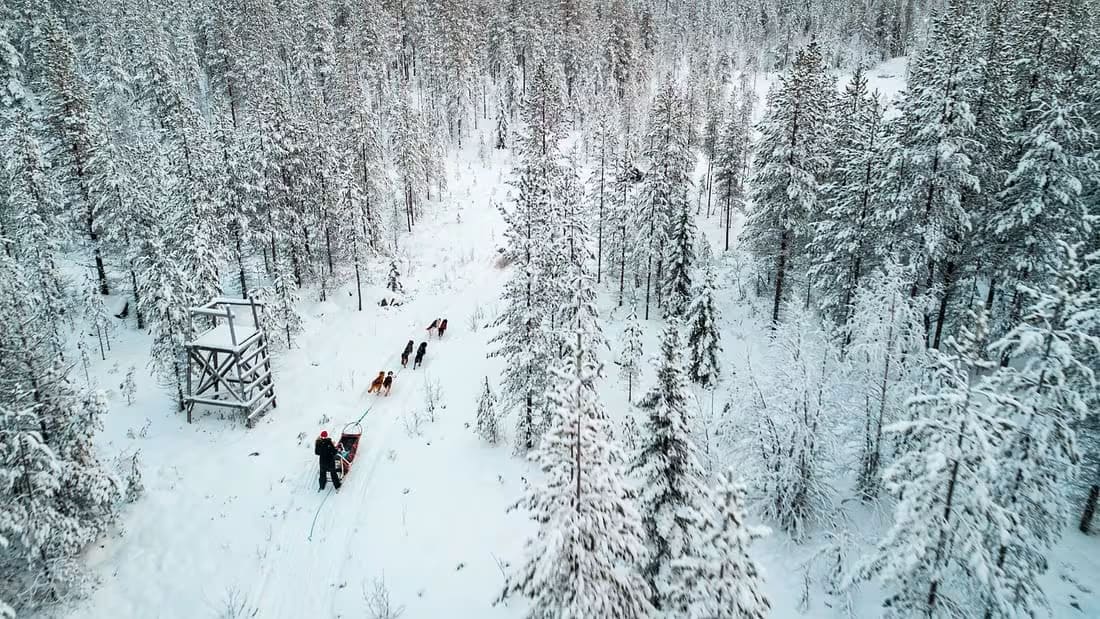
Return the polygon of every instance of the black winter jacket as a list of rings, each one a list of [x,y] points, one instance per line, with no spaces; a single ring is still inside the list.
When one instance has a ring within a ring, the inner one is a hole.
[[[318,438],[315,442],[315,453],[319,458],[319,463],[320,469],[325,471],[336,470],[336,463],[337,449],[331,438]]]

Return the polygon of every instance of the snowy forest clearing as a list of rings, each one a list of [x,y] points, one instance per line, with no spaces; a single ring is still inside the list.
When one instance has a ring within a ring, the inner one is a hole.
[[[493,267],[499,224],[489,201],[501,199],[500,165],[488,172],[460,169],[453,179],[451,206],[442,208],[407,242],[406,301],[401,307],[380,308],[375,301],[358,313],[351,288],[304,309],[305,326],[296,348],[274,356],[280,405],[250,431],[242,429],[239,418],[221,419],[219,413],[198,413],[194,424],[148,412],[172,407],[171,400],[150,382],[139,383],[135,404],[128,408],[120,392],[111,390],[114,413],[106,418],[105,451],[142,452],[146,494],[126,516],[123,533],[89,554],[105,581],[78,616],[140,616],[157,607],[164,617],[210,616],[236,603],[270,617],[358,616],[377,579],[384,580],[394,600],[409,605],[409,616],[484,616],[501,578],[493,558],[513,555],[524,534],[523,526],[503,525],[507,505],[518,494],[525,466],[502,451],[486,449],[468,427],[482,378],[497,371],[484,355],[489,330],[469,331],[469,315],[495,305],[501,273]],[[318,493],[312,440],[320,429],[335,431],[368,410],[357,462],[340,494]],[[406,339],[426,340],[425,326],[440,315],[453,325],[443,339],[430,339],[424,366],[402,370],[397,359]],[[389,398],[365,394],[376,369],[399,371]],[[129,334],[115,346],[119,358],[146,356],[148,340]],[[425,410],[425,391],[437,384],[442,398],[434,414]],[[388,294],[380,282],[368,287],[366,298],[376,300]],[[101,385],[116,381],[98,364]]]

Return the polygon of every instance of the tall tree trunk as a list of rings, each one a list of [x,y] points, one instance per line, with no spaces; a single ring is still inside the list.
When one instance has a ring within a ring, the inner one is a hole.
[[[940,346],[942,332],[945,320],[947,307],[953,291],[956,268],[956,264],[952,261],[948,261],[945,266],[944,270],[943,281],[944,289],[942,293],[938,311],[937,322],[933,340],[932,348],[938,350]]]
[[[600,170],[599,205],[598,213],[597,256],[597,260],[596,283],[599,284],[602,279],[602,256],[603,250],[602,246],[604,215],[604,196],[605,174],[606,152],[606,137],[601,137],[602,142],[601,147]]]
[[[707,200],[707,213],[706,217],[709,219],[712,213],[712,195],[713,179],[712,175],[713,165],[713,153],[709,159],[708,157],[708,166],[706,176]]]
[[[234,223],[233,231],[235,246],[235,251],[238,267],[238,271],[240,287],[242,298],[247,298],[248,292],[243,252],[241,236],[239,226]]]
[[[725,205],[725,245],[724,249],[727,253],[730,248],[730,235],[732,211],[732,192],[727,190]]]
[[[789,229],[784,228],[780,240],[780,244],[776,264],[776,280],[771,326],[773,330],[778,327],[783,294],[787,256],[789,250],[790,234]]]
[[[296,285],[299,289],[302,288],[303,282],[299,259],[297,250],[292,247],[291,250],[291,258]]]
[[[957,483],[958,473],[960,463],[956,459],[952,464],[952,469],[949,477],[942,527],[935,552],[934,565],[934,572],[938,571],[938,566],[941,562],[944,545],[946,541],[947,530],[950,525],[950,521],[953,504],[953,498]],[[934,578],[930,584],[927,599],[928,613],[931,617],[936,615],[934,611],[938,601],[938,591],[939,581]],[[960,429],[960,443],[963,437]]]
[[[626,243],[626,236],[625,223],[621,228],[621,255],[619,281],[619,308],[623,305],[624,300],[625,280]]]
[[[652,263],[652,255],[647,260],[646,284],[645,295],[645,320],[649,319],[650,298]]]
[[[358,256],[358,252],[356,252],[356,257],[354,261],[354,266],[356,281],[358,305],[358,311],[362,311],[363,307],[360,267]]]
[[[132,287],[132,294],[134,301],[135,315],[137,323],[137,327],[140,331],[144,329],[144,321],[142,312],[140,308],[140,293],[135,269],[133,260],[131,258],[129,267]]]
[[[334,263],[332,247],[331,233],[329,225],[326,220],[324,228],[326,246],[327,264],[330,276],[334,271]]]
[[[1090,486],[1089,493],[1084,506],[1079,526],[1079,530],[1083,533],[1087,534],[1091,533],[1092,523],[1097,508],[1098,500],[1100,497],[1100,484],[1095,483]]]

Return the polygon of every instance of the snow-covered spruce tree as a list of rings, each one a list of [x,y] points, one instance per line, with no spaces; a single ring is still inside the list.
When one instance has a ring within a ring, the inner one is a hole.
[[[421,112],[414,106],[411,93],[403,86],[394,94],[397,102],[392,111],[391,148],[393,152],[393,159],[401,178],[403,197],[405,223],[409,232],[419,216],[418,199],[430,191],[429,182],[430,150]]]
[[[490,386],[488,377],[485,377],[484,388],[478,402],[478,406],[476,418],[476,426],[478,435],[489,444],[495,444],[499,441],[498,420],[496,397]]]
[[[603,105],[596,112],[595,124],[591,138],[594,143],[593,168],[588,180],[588,191],[590,207],[595,213],[596,271],[597,285],[602,281],[607,245],[605,241],[611,231],[618,223],[615,211],[610,207],[618,143],[617,109],[612,105]]]
[[[695,262],[696,228],[693,214],[686,196],[678,206],[678,211],[673,214],[669,236],[663,259],[665,274],[661,284],[663,288],[662,296],[665,315],[683,318],[693,299],[692,272]]]
[[[153,338],[151,354],[152,366],[174,391],[178,405],[182,410],[184,403],[184,387],[187,369],[184,345],[191,337],[188,310],[194,295],[191,281],[164,240],[171,237],[163,226],[160,230],[163,236],[155,236],[145,239],[142,256],[138,262],[140,289],[140,310],[145,317]]]
[[[862,442],[856,488],[863,499],[873,499],[879,492],[882,474],[890,454],[884,435],[884,428],[903,418],[904,401],[913,393],[920,371],[926,365],[923,316],[910,295],[913,280],[910,270],[888,260],[883,267],[871,273],[854,293],[848,321],[844,327],[846,371],[848,380],[855,390],[855,405],[863,407]]]
[[[707,389],[713,389],[717,385],[720,375],[719,353],[721,352],[720,337],[717,324],[718,312],[715,304],[714,293],[715,285],[711,253],[709,244],[704,238],[701,243],[702,249],[699,260],[701,273],[693,293],[693,298],[686,317],[689,328],[687,343],[689,348],[688,374],[691,381]]]
[[[1075,425],[1089,414],[1089,397],[1098,384],[1094,369],[1089,366],[1089,355],[1100,352],[1100,293],[1088,283],[1089,271],[1098,269],[1100,255],[1089,257],[1078,256],[1078,247],[1061,243],[1055,255],[1046,257],[1052,264],[1042,278],[1046,283],[1038,288],[1020,286],[1029,305],[1018,325],[990,348],[1010,362],[989,380],[999,389],[1017,399],[1005,411],[1015,424],[999,449],[1004,462],[1000,467],[995,497],[1012,518],[1008,531],[990,531],[988,544],[996,549],[996,576],[1008,599],[992,598],[987,601],[989,617],[1009,617],[1024,611],[1031,616],[1049,612],[1046,594],[1038,579],[1048,570],[1047,557],[1069,518],[1068,492],[1079,457],[1075,439]]]
[[[96,201],[94,206],[97,220],[102,232],[101,239],[107,251],[122,258],[126,267],[129,291],[138,329],[145,329],[144,317],[140,309],[140,290],[137,278],[137,264],[143,239],[149,234],[154,222],[152,205],[155,201],[156,190],[148,181],[152,171],[158,167],[154,157],[143,157],[150,149],[152,139],[142,140],[142,144],[126,145],[121,131],[111,131],[110,119],[98,115],[92,118],[101,143],[89,161],[90,185]]]
[[[62,189],[50,173],[43,156],[42,147],[36,136],[37,119],[28,100],[18,105],[12,112],[14,122],[5,129],[4,141],[13,156],[5,161],[4,171],[6,208],[0,210],[0,223],[4,227],[4,252],[18,261],[23,276],[35,283],[28,291],[36,300],[34,313],[52,316],[63,314],[70,303],[65,289],[66,285],[55,259],[60,249],[60,241],[68,237],[64,232],[64,201]],[[51,340],[51,350],[59,351],[61,343],[60,331]],[[48,320],[43,325],[48,328],[60,327],[60,321]]]
[[[1087,197],[1083,192],[1088,177],[1095,174],[1097,164],[1089,150],[1095,143],[1087,122],[1081,115],[1081,104],[1053,93],[1035,104],[1032,113],[1035,123],[1030,129],[1013,136],[1014,146],[1023,153],[998,196],[999,207],[992,215],[992,226],[996,235],[1009,246],[1003,278],[1035,287],[1037,275],[1045,275],[1052,256],[1059,256],[1061,243],[1073,245],[1084,240],[1097,231],[1097,215],[1089,210]]]
[[[620,369],[620,376],[627,381],[628,390],[627,394],[629,403],[633,401],[633,387],[641,373],[641,362],[643,355],[642,337],[643,331],[638,319],[636,310],[632,310],[625,322],[618,362]]]
[[[297,305],[300,299],[295,285],[290,255],[291,251],[287,250],[277,253],[274,260],[273,293],[268,310],[273,323],[273,327],[279,330],[285,337],[287,348],[293,347],[293,336],[302,328],[302,322],[297,310]]]
[[[997,363],[983,360],[986,334],[985,317],[971,313],[972,328],[963,326],[959,339],[948,337],[945,351],[935,353],[930,381],[924,392],[909,399],[910,419],[886,427],[889,433],[905,433],[905,452],[884,472],[885,488],[898,499],[893,526],[870,554],[860,561],[851,577],[882,579],[886,595],[882,611],[888,617],[937,616],[966,617],[992,599],[1009,601],[1013,592],[1004,590],[998,574],[996,545],[989,542],[990,536],[1000,537],[1013,531],[1011,514],[996,500],[999,477],[1004,461],[1001,447],[1008,437],[1017,411],[1006,411],[1006,407],[1016,407],[1012,396],[1005,394],[980,376],[995,369]]]
[[[699,556],[674,563],[677,590],[675,596],[687,619],[762,619],[768,616],[771,608],[769,600],[763,590],[763,574],[748,553],[751,542],[771,534],[768,528],[750,526],[743,520],[747,492],[744,486],[736,481],[732,471],[727,471],[719,483],[716,494],[718,512],[715,522],[707,529]]]
[[[970,106],[977,67],[972,58],[976,16],[965,0],[950,0],[944,10],[933,19],[929,42],[912,67],[904,96],[898,106],[903,116],[896,123],[885,177],[892,183],[884,193],[892,197],[890,207],[876,210],[878,221],[874,224],[880,231],[880,249],[896,251],[902,263],[913,266],[916,292],[927,292],[938,283],[941,294],[951,294],[959,276],[958,259],[963,235],[970,226],[970,216],[963,204],[963,193],[978,191],[977,180],[971,169],[976,147],[972,137],[976,120]],[[932,346],[938,348],[939,340],[933,335]]]
[[[745,241],[757,257],[773,259],[774,299],[771,319],[774,326],[780,322],[780,312],[789,289],[788,272],[793,264],[806,257],[811,220],[819,205],[825,173],[830,166],[828,137],[831,131],[831,109],[834,97],[832,82],[826,71],[818,44],[813,43],[798,52],[794,63],[769,94],[767,112],[759,127],[762,135],[754,151],[754,175],[750,182],[751,208],[745,227]]]
[[[608,280],[618,292],[618,303],[620,308],[625,301],[627,280],[634,275],[636,251],[633,245],[633,232],[635,199],[634,164],[630,154],[623,149],[616,161],[613,184],[608,189],[606,197],[609,222],[614,222],[609,229],[609,236],[606,249]]]
[[[793,303],[785,311],[789,318],[777,327],[772,341],[761,359],[752,359],[749,367],[736,375],[734,404],[742,409],[743,429],[734,433],[737,450],[741,454],[746,478],[753,486],[753,494],[759,497],[759,508],[764,517],[772,520],[795,540],[803,540],[811,528],[825,523],[831,512],[833,493],[829,463],[835,462],[838,423],[847,416],[845,402],[836,391],[840,369],[838,350],[822,329],[819,317]]]
[[[733,110],[716,147],[717,155],[715,179],[716,187],[716,199],[721,209],[724,229],[724,251],[729,251],[731,223],[733,213],[744,208],[745,178],[751,153],[751,110],[745,111],[750,104],[740,98],[738,104]]]
[[[89,277],[85,277],[81,289],[80,307],[90,333],[95,336],[102,361],[106,359],[106,353],[110,348],[110,335],[113,325],[109,317],[109,313],[95,282]]]
[[[507,361],[502,378],[501,390],[503,410],[519,410],[514,445],[519,453],[534,448],[542,431],[543,397],[547,390],[548,370],[557,351],[553,340],[554,308],[552,294],[557,288],[544,269],[555,262],[556,232],[560,240],[560,223],[552,220],[553,215],[561,212],[555,193],[563,173],[558,145],[561,130],[560,93],[547,68],[539,65],[521,111],[527,128],[518,145],[518,160],[515,170],[517,195],[512,209],[502,209],[507,228],[505,257],[513,268],[502,294],[504,309],[494,325],[500,330],[491,340],[494,349],[489,355],[504,357]]]
[[[683,102],[675,90],[675,85],[671,76],[665,76],[653,104],[645,154],[650,163],[650,168],[644,177],[638,208],[634,212],[632,231],[636,263],[644,265],[646,286],[644,318],[648,320],[651,297],[655,291],[659,308],[665,279],[662,268],[667,244],[671,236],[670,229],[675,219],[681,216],[681,210],[688,209],[687,197],[691,182],[689,175],[694,159],[685,139]]]
[[[639,404],[647,416],[639,442],[641,446],[631,469],[638,483],[639,506],[650,550],[643,573],[652,590],[652,601],[655,608],[662,613],[682,612],[675,599],[676,581],[673,566],[676,561],[699,556],[710,500],[691,435],[690,399],[681,358],[680,323],[672,318],[663,332],[660,355],[656,358],[657,382]]]
[[[387,284],[387,289],[395,293],[403,293],[404,290],[400,280],[400,275],[397,266],[396,260],[391,259],[389,269]]]
[[[528,510],[539,526],[536,536],[528,542],[526,558],[518,570],[509,576],[501,600],[518,594],[531,600],[527,616],[533,619],[596,617],[639,619],[654,616],[648,597],[650,587],[639,571],[645,552],[643,523],[623,481],[622,456],[616,443],[610,439],[607,418],[598,397],[596,382],[603,372],[589,343],[602,339],[586,308],[595,294],[591,277],[578,266],[574,280],[577,293],[566,312],[574,316],[563,367],[553,373],[554,390],[547,396],[553,408],[550,426],[533,455],[545,475],[543,482],[532,487],[516,506]]]
[[[823,195],[824,210],[814,214],[813,255],[822,257],[809,269],[815,288],[821,291],[817,304],[839,325],[844,325],[852,311],[851,304],[862,277],[876,266],[874,251],[877,243],[873,209],[879,204],[882,186],[882,175],[886,165],[885,152],[886,138],[883,106],[879,103],[877,93],[869,93],[866,73],[861,64],[856,70],[846,88],[838,108],[836,134],[833,141],[835,165],[828,174],[829,183]]]
[[[97,458],[92,438],[101,427],[106,408],[102,393],[79,389],[68,380],[66,366],[54,355],[51,341],[56,328],[43,323],[59,317],[38,314],[32,306],[33,295],[19,265],[10,257],[0,252],[0,314],[4,323],[0,333],[0,350],[19,352],[0,356],[0,538],[7,540],[0,558],[0,608],[6,600],[21,614],[30,614],[46,605],[62,602],[80,594],[84,581],[76,565],[76,557],[114,521],[120,494],[119,483]]]
[[[498,99],[498,111],[495,132],[495,137],[494,148],[499,150],[508,148],[509,138],[509,121],[510,113],[503,97]]]
[[[78,70],[78,60],[72,37],[58,13],[48,5],[42,5],[40,23],[42,30],[32,40],[32,57],[38,71],[38,89],[42,94],[42,101],[53,160],[52,167],[65,190],[65,199],[71,211],[79,214],[75,219],[79,229],[90,241],[94,256],[100,292],[105,295],[110,291],[99,243],[99,227],[95,218],[94,200],[90,188],[89,160],[96,146],[90,129],[89,116],[92,103],[89,90]]]

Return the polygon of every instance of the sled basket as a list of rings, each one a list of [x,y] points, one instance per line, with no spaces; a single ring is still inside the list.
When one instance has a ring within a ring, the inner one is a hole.
[[[340,436],[338,447],[340,452],[339,459],[341,478],[349,472],[356,455],[360,439],[362,435],[362,426],[358,423],[354,422],[346,425],[343,429]]]

